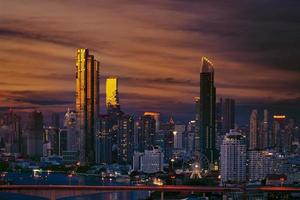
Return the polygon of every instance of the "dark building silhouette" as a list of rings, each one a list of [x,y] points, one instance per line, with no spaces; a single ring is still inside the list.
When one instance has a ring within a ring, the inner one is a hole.
[[[195,111],[196,109],[195,116],[195,124],[196,122],[195,131],[195,145],[194,143],[195,153],[198,157],[200,152],[201,152],[200,137],[200,97],[196,97],[194,98],[195,102]]]
[[[222,124],[223,134],[229,133],[230,131],[230,129],[234,129],[235,127],[235,101],[234,99],[226,98],[224,102],[223,103],[222,116],[223,114],[223,122]]]
[[[98,164],[105,163],[109,164],[112,163],[112,139],[113,135],[112,128],[112,120],[110,116],[108,115],[100,115],[97,121],[96,126],[95,145],[95,162]]]
[[[58,113],[52,113],[51,118],[51,126],[58,128],[62,127],[59,125],[61,124],[60,121],[60,114]]]
[[[217,155],[216,145],[215,122],[215,118],[216,96],[216,89],[214,85],[214,70],[212,64],[207,58],[203,57],[202,60],[202,67],[200,75],[200,153],[206,156],[208,160],[211,164],[217,161],[218,156]]]
[[[225,98],[225,100],[222,98],[220,98],[218,102],[216,104],[216,129],[218,134],[223,135],[230,132],[230,129],[234,129],[235,127],[235,100],[230,98]]]
[[[155,139],[155,132],[156,122],[153,116],[151,115],[144,115],[140,117],[140,118],[137,130],[138,130],[138,142],[139,146],[138,149],[141,153],[142,152],[149,149],[154,145]]]
[[[35,157],[38,158],[42,156],[43,152],[43,115],[41,112],[37,111],[33,111],[33,112],[29,114],[28,121],[23,140],[24,144],[23,149],[23,153],[31,157]]]

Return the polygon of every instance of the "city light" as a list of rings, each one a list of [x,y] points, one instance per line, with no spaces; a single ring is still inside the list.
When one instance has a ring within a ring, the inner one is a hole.
[[[93,199],[241,199],[245,198],[270,199],[293,199],[300,196],[300,113],[299,103],[300,23],[300,2],[291,0],[277,1],[271,5],[269,1],[230,2],[174,1],[94,1],[41,1],[29,0],[25,2],[2,0],[0,6],[0,117],[0,198],[15,199],[39,198],[48,199],[72,198]]]
[[[276,119],[285,119],[287,117],[284,115],[274,115],[273,118]]]

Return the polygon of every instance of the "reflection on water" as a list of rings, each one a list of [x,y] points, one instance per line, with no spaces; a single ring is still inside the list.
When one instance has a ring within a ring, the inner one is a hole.
[[[10,183],[16,185],[113,185],[133,185],[129,182],[122,183],[111,180],[102,179],[98,176],[91,176],[75,175],[69,176],[64,173],[55,173],[43,172],[36,176],[32,173],[28,172],[29,173],[7,173],[5,179]],[[156,194],[151,194],[146,191],[123,191],[121,192],[104,192],[96,194],[92,194],[80,196],[72,197],[61,198],[61,200],[102,200],[100,199],[111,200],[123,199],[136,200],[149,199],[150,196],[156,199],[160,199],[160,193]],[[224,194],[216,193],[206,193],[205,196],[207,196],[211,199],[261,199],[261,200],[268,199],[300,199],[300,193],[273,192],[267,193],[263,192],[253,191],[254,192],[238,193],[228,193]],[[18,200],[39,200],[43,198],[7,193],[0,192],[0,200],[11,200],[9,199]],[[169,196],[167,192],[164,193],[165,199],[174,199],[175,197],[179,199],[186,199],[188,195],[190,197],[192,195],[187,193],[183,194],[173,195]],[[191,199],[198,199],[204,194],[197,194],[195,198],[190,198]]]
[[[55,172],[56,173],[43,172],[36,176],[32,173],[28,172],[26,173],[22,172],[24,173],[12,172],[14,173],[9,173],[6,175],[6,179],[11,183],[9,184],[18,185],[128,185],[132,184],[130,182],[124,183],[125,182],[120,183],[112,180],[106,179],[102,180],[99,176],[92,176],[74,175],[70,176],[66,175],[68,174]]]
[[[61,198],[58,200],[140,200],[147,199],[149,196],[149,192],[143,191],[135,192],[137,191],[131,191],[129,192],[105,192],[96,194],[79,196],[75,197],[71,197]]]
[[[40,197],[36,197],[28,195],[24,195],[5,192],[0,192],[0,199],[3,200],[48,200],[48,199]]]

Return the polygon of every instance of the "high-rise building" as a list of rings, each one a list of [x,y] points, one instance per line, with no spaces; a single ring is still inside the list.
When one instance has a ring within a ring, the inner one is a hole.
[[[173,133],[174,149],[183,149],[183,139],[184,139],[183,137],[186,130],[186,128],[185,124],[175,124]]]
[[[142,171],[146,173],[153,173],[161,171],[163,171],[163,168],[164,156],[161,150],[161,149],[155,147],[151,150],[145,150],[143,155],[140,156],[140,171]]]
[[[266,149],[268,146],[269,132],[268,115],[268,110],[265,109],[264,112],[264,116],[263,120],[260,125],[258,136],[258,145],[259,149]]]
[[[293,120],[288,120],[286,116],[284,115],[274,115],[273,117],[273,121],[272,140],[272,144],[275,149],[279,152],[286,154],[291,152],[292,143],[293,133],[293,128],[294,124]]]
[[[268,174],[273,174],[274,172],[274,159],[275,159],[272,153],[267,151],[261,150],[250,150],[247,152],[248,162],[248,177],[249,181],[260,181],[263,179],[265,179]]]
[[[194,149],[195,150],[194,153],[195,155],[199,156],[200,151],[201,153],[200,138],[200,97],[194,97],[195,107],[195,131],[194,129],[195,134]]]
[[[195,147],[195,136],[196,122],[195,120],[188,122],[187,131],[187,136],[186,143],[185,147],[187,154],[188,157],[192,157],[194,153]]]
[[[288,154],[292,152],[292,148],[293,138],[294,133],[295,123],[293,119],[289,119],[286,124],[284,128],[284,132],[282,138],[282,150],[283,152]]]
[[[29,117],[27,126],[25,132],[23,142],[24,140],[24,154],[29,156],[36,157],[41,157],[43,152],[43,116],[41,112],[37,111],[33,111],[33,112],[29,114]]]
[[[140,117],[140,121],[139,126],[140,126],[139,131],[140,131],[138,134],[140,147],[138,151],[143,152],[144,150],[151,149],[152,146],[154,146],[155,139],[155,135],[156,129],[155,131],[156,123],[156,122],[153,116],[151,115],[144,115]]]
[[[226,135],[221,146],[221,180],[222,184],[225,184],[229,182],[238,183],[244,182],[246,179],[246,150],[247,150],[246,146],[245,137],[241,134],[232,130],[231,131],[231,132],[226,134]]]
[[[224,134],[223,131],[223,123],[224,119],[223,114],[223,106],[224,108],[223,103],[224,105],[223,100],[221,97],[217,103],[216,101],[216,137],[220,136]],[[219,148],[218,145],[217,148]]]
[[[8,112],[4,114],[0,120],[0,130],[2,126],[6,128],[1,129],[8,134],[1,135],[3,140],[2,140],[5,144],[5,148],[6,152],[13,153],[19,153],[21,152],[22,144],[22,130],[21,117],[15,113],[14,114],[13,110],[9,110]]]
[[[60,128],[60,117],[59,113],[52,113],[51,118],[51,126],[58,128]]]
[[[74,151],[79,152],[79,140],[80,138],[79,133],[77,127],[77,119],[76,112],[72,110],[68,109],[65,115],[64,122],[64,129],[66,129],[67,133],[67,145],[66,150],[69,151]]]
[[[155,126],[155,130],[156,132],[160,130],[160,113],[156,112],[144,112],[144,115],[153,116],[153,118],[154,118],[156,123]]]
[[[100,115],[97,121],[96,126],[95,148],[95,155],[96,163],[98,164],[105,163],[110,164],[112,161],[112,121],[111,116],[107,115]]]
[[[111,112],[120,110],[119,98],[118,89],[118,79],[115,77],[110,77],[106,79],[106,108],[108,113],[112,113]]]
[[[161,131],[164,135],[164,150],[163,148],[164,153],[164,157],[165,161],[169,161],[172,157],[173,156],[174,144],[173,133],[175,126],[175,124],[172,118],[172,116],[169,121],[166,123],[162,123],[160,126]]]
[[[134,148],[134,120],[132,116],[128,115],[124,115],[119,119],[118,126],[117,138],[118,144],[118,161],[121,163],[131,163],[132,161],[133,154]]]
[[[224,134],[229,132],[230,130],[235,128],[235,101],[234,99],[226,98],[223,104],[222,114],[223,118],[223,125],[222,123],[223,132]]]
[[[249,135],[249,149],[257,149],[258,147],[258,114],[257,110],[252,110],[252,112],[250,118]]]
[[[95,125],[96,118],[98,117],[99,111],[99,61],[95,60],[93,55],[89,54],[89,49],[77,49],[76,72],[76,102],[77,124],[79,129],[80,137],[80,162],[83,164],[93,163],[95,159],[94,145]]]
[[[55,127],[51,126],[48,127],[44,127],[43,138],[43,155],[44,157],[54,155],[60,155],[58,154],[59,150],[59,136],[58,131],[60,130]]]
[[[213,65],[207,58],[203,57],[202,60],[202,67],[200,75],[200,153],[206,156],[211,165],[216,162],[218,158],[217,151],[215,145],[216,141],[215,130],[215,117],[216,95],[216,89],[214,85],[214,70]]]
[[[62,152],[67,150],[67,136],[68,132],[67,129],[61,129],[51,126],[47,126],[49,127],[44,127],[43,144],[43,156],[45,157],[53,155],[60,156],[62,155]]]
[[[216,129],[218,133],[218,134],[223,135],[229,132],[230,130],[235,128],[235,100],[230,98],[225,98],[225,100],[222,99],[224,98],[220,98],[218,102],[216,104],[216,125],[217,125]]]

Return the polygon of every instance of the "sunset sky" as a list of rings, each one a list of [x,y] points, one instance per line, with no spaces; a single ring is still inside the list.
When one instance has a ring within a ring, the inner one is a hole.
[[[215,69],[215,79],[218,96],[235,98],[238,104],[238,117],[244,111],[257,107],[266,107],[277,112],[286,112],[294,117],[299,117],[300,105],[300,0],[268,0],[230,1],[230,3],[223,1],[181,0],[111,0],[107,1],[95,0],[25,0],[0,0],[0,106],[3,110],[9,107],[27,110],[35,108],[45,111],[65,111],[67,107],[74,107],[75,71],[75,54],[77,48],[89,48],[101,63],[101,94],[104,95],[104,79],[108,76],[116,76],[120,78],[119,87],[121,108],[126,112],[139,114],[145,111],[159,111],[166,115],[172,115],[182,120],[193,117],[194,97],[199,95],[199,72],[202,56],[206,56],[213,62]],[[103,111],[105,102],[102,97],[101,105]]]

